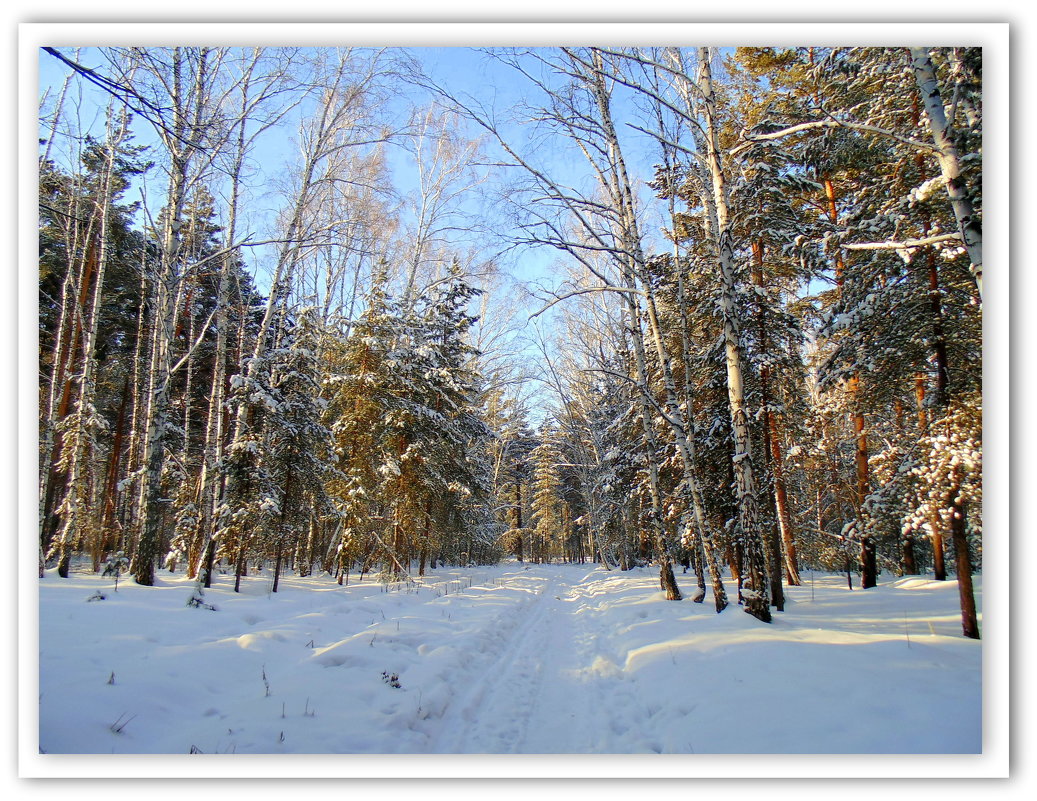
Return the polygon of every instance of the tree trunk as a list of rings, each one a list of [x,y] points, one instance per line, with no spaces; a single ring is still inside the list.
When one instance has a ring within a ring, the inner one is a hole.
[[[138,584],[150,585],[154,584],[154,571],[162,540],[161,470],[165,455],[166,434],[169,412],[169,384],[171,372],[171,352],[178,310],[177,302],[183,281],[181,258],[181,227],[188,186],[188,170],[196,149],[189,141],[188,132],[201,128],[202,93],[208,81],[206,48],[201,48],[193,83],[194,99],[193,122],[188,120],[193,108],[183,89],[184,52],[176,46],[173,50],[171,101],[173,109],[173,135],[160,131],[171,157],[170,179],[160,261],[155,281],[153,316],[155,320],[149,381],[149,405],[144,447],[144,472],[139,498],[140,536],[131,569]]]
[[[771,603],[779,612],[784,610],[784,595],[782,585],[782,578],[785,566],[782,551],[779,516],[773,490],[774,472],[771,463],[771,421],[772,413],[769,407],[770,400],[768,392],[769,367],[763,366],[760,377],[763,412],[763,439],[764,465],[769,471],[771,475],[772,492],[769,493],[774,514],[774,522],[769,528],[766,540],[768,555],[768,564],[770,579]]]
[[[943,527],[937,514],[929,514],[929,522],[934,561],[934,579],[940,581],[946,580],[946,569],[944,551]],[[918,420],[919,436],[924,436],[927,432],[929,423],[927,411],[925,407],[925,391],[924,376],[918,374],[915,381],[915,392]]]
[[[943,581],[947,579],[944,539],[942,531],[942,526],[937,515],[934,514],[930,516],[930,525],[932,532],[932,543],[934,563],[934,579],[938,581]]]
[[[933,65],[927,47],[911,47],[910,52],[913,72],[930,126],[940,168],[945,181],[946,188],[962,240],[971,261],[971,269],[982,302],[982,229],[981,222],[966,191],[961,175],[961,165],[951,126],[951,122],[947,120]]]
[[[514,485],[515,487],[516,498],[514,507],[515,519],[515,524],[513,527],[517,533],[514,549],[515,556],[521,564],[523,561],[523,540],[521,532],[523,523],[522,518],[522,484],[520,480],[516,480]]]
[[[799,571],[798,558],[795,536],[792,526],[785,479],[782,464],[783,457],[780,441],[780,436],[774,414],[768,414],[768,424],[770,429],[771,465],[774,477],[774,490],[775,504],[780,531],[785,550],[786,579],[789,586],[800,586],[802,582]]]
[[[765,364],[760,371],[760,378],[763,438],[764,465],[771,478],[771,491],[776,530],[771,532],[768,541],[770,564],[772,603],[779,611],[783,611],[784,601],[781,579],[783,563],[782,544],[785,543],[784,567],[791,585],[800,583],[798,569],[781,463],[781,450],[777,435],[776,416],[771,406],[769,381],[771,369]],[[754,284],[762,289],[764,285],[764,244],[754,240],[752,247],[754,262],[752,273]],[[769,348],[766,323],[761,314],[757,320],[762,349],[766,352]]]
[[[856,504],[858,512],[858,522],[863,522],[865,504],[869,488],[869,463],[867,439],[863,412],[856,405],[853,414],[853,422],[855,437]],[[873,537],[860,532],[861,564],[861,588],[866,589],[877,586],[878,575],[876,549]],[[859,398],[859,379],[855,375],[850,378],[850,390],[853,398]]]
[[[151,303],[149,299],[149,271],[146,267],[146,258],[142,255],[140,267],[141,280],[139,285],[140,301],[136,324],[131,387],[131,410],[125,472],[127,476],[136,476],[143,460],[143,433],[142,426],[146,416],[145,392],[144,388],[145,346],[151,339]],[[120,520],[123,533],[120,539],[128,556],[132,558],[135,552],[138,524],[137,515],[139,508],[136,495],[139,491],[139,478],[134,478],[122,495],[120,506]]]
[[[235,571],[234,592],[237,593],[240,591],[240,580],[245,567],[245,547],[243,542],[239,546],[237,558],[235,564]]]
[[[124,438],[127,406],[129,402],[130,388],[129,375],[125,379],[116,424],[104,487],[104,508],[101,523],[101,527],[108,539],[105,544],[107,549],[113,552],[119,550],[112,531],[115,526],[116,518],[117,498],[119,494],[118,484],[119,478],[119,470]]]
[[[279,541],[275,550],[275,562],[272,588],[272,592],[276,593],[278,591],[280,572],[281,572],[282,556],[283,549],[282,545]]]
[[[719,275],[722,292],[723,329],[727,374],[727,384],[734,448],[733,458],[738,516],[750,587],[742,592],[746,612],[764,622],[770,622],[771,618],[755,478],[752,463],[749,423],[745,405],[742,370],[743,359],[737,305],[737,284],[735,274],[733,239],[729,218],[727,185],[719,150],[719,128],[711,69],[712,48],[700,48],[698,86],[703,102],[705,123],[706,161],[712,181],[714,221]]]
[[[202,583],[205,588],[210,588],[213,574],[216,545],[215,541],[210,539],[207,544],[204,550],[204,568],[202,572]]]
[[[972,572],[965,526],[965,511],[958,495],[960,491],[960,477],[949,493],[951,512],[950,526],[956,557],[956,567],[963,632],[966,638],[981,639],[973,587]]]
[[[875,545],[870,536],[864,533],[864,507],[870,484],[868,446],[864,414],[860,404],[860,382],[858,373],[854,371],[848,382],[848,391],[850,395],[852,408],[851,414],[855,440],[855,503],[860,553],[862,588],[867,589],[877,585],[877,566]],[[828,209],[829,218],[833,227],[838,225],[838,213],[834,183],[825,176],[823,183]],[[840,298],[842,294],[845,267],[841,252],[837,251],[835,258],[835,276]]]

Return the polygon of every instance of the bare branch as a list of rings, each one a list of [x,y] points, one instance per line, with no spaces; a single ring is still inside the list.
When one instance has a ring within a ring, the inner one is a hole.
[[[747,137],[746,141],[730,150],[729,154],[733,156],[740,153],[756,144],[761,144],[770,142],[808,131],[823,129],[835,129],[842,128],[882,136],[931,153],[935,153],[939,150],[932,144],[919,140],[901,136],[891,131],[875,126],[844,121],[833,118],[802,123],[783,129],[764,134],[755,134]]]
[[[956,231],[948,234],[937,235],[925,238],[882,242],[844,244],[840,246],[845,250],[858,251],[881,250],[903,250],[952,241],[962,242],[962,235]]]
[[[635,288],[606,285],[579,289],[570,291],[556,297],[540,309],[529,316],[530,321],[539,316],[558,303],[575,296],[592,293],[610,292],[622,294],[631,294],[646,297],[644,292]]]
[[[42,47],[41,49],[65,64],[88,81],[114,97],[135,113],[147,119],[168,134],[184,144],[201,151],[206,150],[200,144],[182,137],[166,125],[163,119],[163,109],[149,102],[131,87],[102,76],[94,70],[71,60],[52,47]]]

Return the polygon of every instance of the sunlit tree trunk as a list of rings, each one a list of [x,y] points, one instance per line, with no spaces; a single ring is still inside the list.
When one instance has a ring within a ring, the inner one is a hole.
[[[951,517],[949,526],[955,550],[956,568],[963,633],[967,638],[980,639],[980,634],[972,578],[972,569],[966,532],[966,514],[963,504],[958,496],[961,488],[961,475],[960,468],[956,468],[954,472],[955,481],[947,494]]]
[[[789,585],[796,586],[800,584],[794,536],[792,530],[783,471],[781,446],[775,413],[771,407],[770,382],[770,367],[764,364],[760,372],[764,461],[771,478],[775,522],[781,540],[773,536],[769,542],[771,554],[772,602],[781,611],[783,604],[780,578],[783,564]],[[753,270],[753,281],[758,287],[763,287],[764,244],[756,240],[752,245],[754,261]],[[766,351],[769,347],[765,321],[761,316],[758,322],[761,339],[761,347]],[[784,544],[784,556],[781,550]]]
[[[123,112],[119,124],[115,124],[113,108],[109,107],[106,159],[94,204],[97,221],[96,271],[91,307],[79,326],[83,329],[82,352],[82,369],[77,379],[79,387],[71,431],[66,433],[71,451],[69,455],[65,499],[60,510],[62,521],[56,545],[59,576],[67,577],[73,548],[93,527],[93,536],[99,536],[99,520],[90,498],[90,484],[97,478],[90,474],[88,460],[92,447],[92,435],[89,431],[100,423],[94,406],[96,375],[95,353],[105,277],[109,258],[109,244],[108,229],[112,202],[116,152],[120,146],[127,130],[127,114]]]
[[[699,69],[697,87],[702,101],[706,150],[706,163],[712,183],[716,254],[722,293],[723,333],[726,360],[728,399],[730,407],[734,449],[733,462],[739,523],[744,544],[750,589],[742,592],[747,612],[766,622],[770,621],[770,602],[762,543],[761,523],[757,501],[757,487],[752,463],[750,431],[744,396],[742,369],[743,357],[740,339],[740,322],[737,315],[737,284],[734,259],[734,246],[729,214],[727,181],[721,160],[719,142],[719,124],[710,62],[713,54],[711,48],[700,48]]]
[[[860,546],[861,586],[866,589],[876,586],[878,577],[876,548],[873,539],[863,532],[863,512],[870,485],[869,454],[865,418],[861,398],[859,373],[854,370],[847,382],[847,389],[850,399],[850,412],[855,446],[854,465],[855,473],[854,496]],[[837,226],[839,221],[834,182],[826,176],[822,181],[824,188],[829,219],[833,227]],[[841,251],[837,251],[835,257],[836,283],[841,297],[845,274],[845,266]]]
[[[971,268],[981,300],[982,296],[982,228],[981,221],[967,193],[961,175],[961,161],[954,139],[951,124],[947,117],[928,48],[913,46],[910,50],[913,72],[931,130],[937,158],[959,231],[971,262]]]
[[[144,435],[143,471],[138,502],[138,523],[140,532],[131,567],[135,580],[141,585],[153,585],[156,560],[160,554],[163,514],[161,492],[161,476],[169,417],[169,388],[173,342],[183,273],[181,254],[183,213],[188,187],[188,171],[198,148],[193,139],[200,134],[202,98],[210,78],[207,67],[208,49],[199,49],[193,75],[187,76],[186,54],[176,46],[172,51],[170,100],[174,116],[173,131],[164,137],[171,161],[160,258],[153,280],[153,318],[151,359],[147,384],[149,403]],[[184,87],[187,77],[195,79],[190,89]]]

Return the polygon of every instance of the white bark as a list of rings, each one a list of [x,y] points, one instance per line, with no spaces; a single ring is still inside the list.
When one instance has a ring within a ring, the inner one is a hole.
[[[62,522],[52,550],[58,555],[59,569],[66,574],[73,549],[86,530],[90,515],[98,508],[90,503],[88,464],[90,438],[89,427],[95,414],[94,405],[96,374],[95,354],[102,297],[109,253],[108,231],[113,195],[112,185],[115,155],[126,134],[128,126],[127,115],[124,111],[116,128],[114,124],[114,112],[110,105],[108,113],[108,133],[106,145],[106,158],[94,206],[98,222],[96,230],[97,246],[97,261],[93,283],[93,295],[90,311],[83,321],[82,352],[82,370],[77,379],[79,390],[73,419],[74,425],[65,435],[72,450],[68,465],[65,498],[60,511]]]
[[[952,125],[948,121],[928,49],[914,46],[910,49],[913,71],[932,134],[937,158],[961,237],[970,259],[972,273],[982,301],[982,228],[981,221],[966,191],[961,175],[961,162],[954,139]]]
[[[769,620],[769,588],[766,576],[756,482],[753,470],[749,424],[744,397],[743,376],[743,359],[736,302],[737,284],[726,175],[720,156],[719,129],[711,68],[712,48],[700,48],[697,88],[702,102],[706,149],[706,163],[712,182],[712,196],[715,219],[716,254],[721,282],[728,394],[734,445],[733,461],[739,519],[753,594],[746,599],[746,611],[763,620]]]
[[[225,230],[225,251],[220,262],[220,275],[217,294],[215,326],[216,335],[212,387],[207,417],[205,441],[199,478],[196,504],[199,511],[197,560],[189,569],[196,577],[196,593],[200,594],[204,565],[213,533],[212,526],[220,496],[216,483],[217,469],[223,458],[225,434],[223,425],[226,375],[229,339],[229,309],[233,266],[239,252],[235,246],[238,206],[241,189],[241,174],[247,152],[259,134],[268,128],[268,123],[247,137],[246,129],[258,104],[263,101],[277,83],[277,76],[253,96],[252,91],[252,76],[263,55],[262,48],[254,48],[250,61],[245,64],[238,86],[240,90],[240,105],[230,131],[236,131],[236,142],[230,170],[229,205]]]
[[[183,212],[189,186],[188,172],[197,153],[197,137],[205,122],[206,101],[211,79],[208,70],[208,48],[200,48],[190,90],[184,88],[186,54],[177,46],[172,53],[171,75],[167,76],[171,83],[170,97],[174,118],[172,132],[159,129],[171,159],[160,260],[153,277],[154,323],[148,383],[148,409],[144,434],[143,472],[138,497],[138,522],[140,531],[131,569],[138,584],[153,585],[155,564],[161,536],[162,506],[160,484],[169,411],[169,382],[172,364],[172,346],[184,273],[181,255]]]
[[[80,348],[84,313],[91,277],[90,243],[96,238],[97,215],[94,209],[83,208],[81,204],[81,179],[76,177],[69,188],[66,209],[57,211],[64,228],[64,241],[68,258],[67,271],[62,285],[61,306],[55,338],[45,417],[42,422],[40,460],[39,524],[42,550],[49,531],[50,514],[53,510],[53,498],[56,488],[52,485],[63,442],[56,429],[60,421],[68,412],[75,369]],[[73,158],[82,159],[82,152],[76,152]]]

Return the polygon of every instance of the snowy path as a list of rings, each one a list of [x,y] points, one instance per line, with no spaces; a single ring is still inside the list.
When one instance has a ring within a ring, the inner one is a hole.
[[[110,580],[80,571],[66,581],[49,574],[40,584],[40,748],[47,753],[285,754],[578,753],[973,753],[981,749],[981,644],[961,637],[955,583],[913,578],[887,580],[873,590],[848,592],[842,575],[829,575],[788,590],[787,610],[766,626],[734,607],[717,616],[709,604],[665,602],[653,567],[621,572],[585,565],[524,565],[511,562],[492,567],[439,569],[427,579],[391,592],[371,581],[340,587],[322,577],[283,577],[280,593],[272,595],[267,577],[250,577],[237,594],[225,576],[206,595],[217,611],[186,608],[192,583],[174,575],[149,588],[126,583],[113,593]]]
[[[456,753],[565,753],[590,751],[586,734],[600,724],[600,700],[572,690],[583,665],[593,662],[591,654],[596,636],[581,626],[580,584],[595,575],[595,570],[573,572],[572,567],[553,571],[533,601],[521,608],[521,619],[503,650],[444,718],[444,732],[453,732],[441,750]]]

